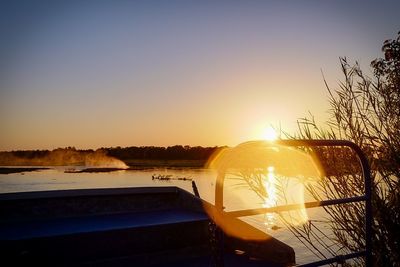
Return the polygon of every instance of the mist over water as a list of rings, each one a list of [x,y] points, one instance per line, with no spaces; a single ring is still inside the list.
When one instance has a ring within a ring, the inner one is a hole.
[[[85,166],[90,167],[97,167],[116,168],[127,169],[128,167],[124,162],[118,159],[109,156],[104,153],[101,153],[95,152],[91,154],[90,154],[85,157]]]
[[[32,151],[29,155],[26,153],[21,156],[16,152],[8,152],[0,154],[0,166],[72,166],[83,166],[88,167],[111,168],[116,168],[127,169],[128,167],[123,161],[107,155],[105,151],[99,149],[95,151],[87,150],[89,151],[79,151],[73,148],[66,148],[64,149],[60,148],[52,151]]]

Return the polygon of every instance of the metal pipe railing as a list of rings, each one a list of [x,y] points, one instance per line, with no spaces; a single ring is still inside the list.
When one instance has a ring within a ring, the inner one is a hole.
[[[356,196],[358,197],[345,198],[341,199],[329,200],[318,201],[308,202],[300,204],[291,204],[279,206],[270,207],[253,209],[240,210],[227,212],[224,212],[224,216],[225,215],[236,217],[240,217],[256,215],[266,213],[275,213],[294,210],[306,208],[312,208],[332,205],[349,203],[354,202],[366,201],[366,196]]]
[[[271,146],[276,145],[295,147],[310,147],[333,146],[343,146],[351,148],[356,154],[360,162],[364,179],[364,187],[365,195],[349,198],[310,202],[302,204],[296,204],[279,206],[267,208],[250,209],[227,212],[224,211],[223,200],[223,192],[225,173],[218,173],[215,190],[215,206],[218,211],[225,216],[233,216],[238,217],[291,210],[295,209],[319,207],[324,206],[356,202],[365,201],[365,250],[363,251],[337,256],[333,258],[323,260],[303,265],[300,266],[304,267],[319,266],[331,263],[338,262],[357,257],[365,256],[366,267],[372,267],[372,205],[371,201],[372,191],[372,181],[370,173],[370,169],[367,158],[359,146],[352,142],[345,140],[279,140],[275,141],[271,141]],[[267,141],[259,141],[264,143]]]

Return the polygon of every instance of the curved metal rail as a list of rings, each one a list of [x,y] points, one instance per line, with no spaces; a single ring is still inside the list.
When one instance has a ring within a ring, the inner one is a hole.
[[[305,267],[319,266],[337,262],[342,262],[348,259],[360,257],[365,257],[366,267],[372,267],[372,207],[371,200],[372,188],[371,190],[372,183],[368,161],[365,155],[362,151],[359,146],[352,142],[344,140],[278,140],[276,141],[271,141],[271,146],[278,145],[293,147],[310,147],[333,146],[342,146],[351,148],[356,154],[361,165],[364,179],[364,186],[365,194],[362,196],[340,199],[310,202],[305,203],[301,205],[297,204],[278,206],[267,208],[248,209],[244,210],[225,212],[223,204],[223,191],[225,174],[218,174],[215,190],[215,205],[218,211],[225,216],[233,216],[238,217],[269,213],[293,210],[303,208],[319,207],[347,203],[365,201],[365,245],[365,250],[344,255],[339,255],[335,257],[298,266]]]

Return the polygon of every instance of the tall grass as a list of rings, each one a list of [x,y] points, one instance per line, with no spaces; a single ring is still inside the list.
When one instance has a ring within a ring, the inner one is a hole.
[[[400,173],[400,33],[396,40],[386,40],[382,49],[385,58],[374,60],[371,64],[374,73],[373,77],[369,77],[363,73],[358,63],[350,64],[346,58],[339,58],[343,77],[337,88],[333,88],[325,81],[329,96],[331,119],[325,127],[317,125],[312,116],[302,119],[298,122],[299,128],[298,134],[290,137],[308,139],[345,139],[350,140],[360,146],[369,159],[373,180],[373,257],[375,266],[400,266],[400,185],[399,181]],[[312,193],[317,200],[323,196],[330,198],[348,197],[355,194],[362,194],[363,188],[361,173],[351,160],[345,158],[349,155],[344,151],[330,150],[325,153],[326,166],[334,166],[338,170],[348,169],[348,171],[334,172],[328,172],[324,179],[317,185],[308,187],[308,191]],[[336,240],[344,250],[356,251],[365,247],[365,237],[363,220],[364,216],[364,206],[359,204],[338,205],[324,209],[333,217],[331,224]],[[312,242],[304,230],[299,236],[307,242]],[[363,265],[362,260],[354,263],[354,265]]]

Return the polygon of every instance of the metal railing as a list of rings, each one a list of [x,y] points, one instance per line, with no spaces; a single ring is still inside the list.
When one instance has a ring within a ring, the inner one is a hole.
[[[291,147],[307,147],[338,146],[351,148],[356,154],[361,165],[364,179],[364,185],[365,195],[347,198],[320,201],[308,202],[300,204],[294,204],[271,207],[225,212],[223,202],[223,191],[225,175],[223,174],[218,174],[215,190],[215,208],[224,216],[229,216],[240,217],[261,214],[294,210],[304,208],[322,207],[325,206],[340,204],[365,201],[365,250],[358,252],[342,255],[298,266],[304,267],[319,266],[337,262],[338,263],[346,261],[344,260],[360,257],[365,257],[366,267],[372,267],[372,221],[371,186],[372,184],[369,165],[366,157],[358,145],[352,142],[344,140],[279,140],[271,142],[271,146],[276,145]]]

